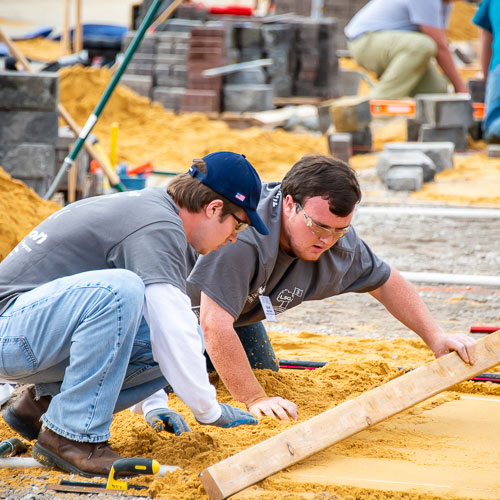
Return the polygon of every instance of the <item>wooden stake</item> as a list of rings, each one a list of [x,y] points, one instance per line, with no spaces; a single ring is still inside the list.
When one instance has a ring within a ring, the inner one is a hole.
[[[29,72],[33,72],[32,71],[31,65],[22,53],[12,41],[9,36],[5,33],[0,26],[0,39],[8,46],[9,50],[15,58],[18,63],[22,65],[23,69]]]
[[[70,30],[70,0],[64,0],[63,23],[63,28],[61,38],[62,50],[64,55],[67,55],[71,53]]]
[[[76,0],[76,16],[74,36],[74,52],[78,53],[83,50],[83,36],[82,32],[81,13],[81,0]]]
[[[476,363],[472,365],[467,364],[454,352],[394,379],[353,399],[343,403],[260,443],[203,470],[199,477],[211,500],[222,500],[269,476],[375,424],[411,407],[431,397],[500,363],[500,330],[478,341],[476,352]]]

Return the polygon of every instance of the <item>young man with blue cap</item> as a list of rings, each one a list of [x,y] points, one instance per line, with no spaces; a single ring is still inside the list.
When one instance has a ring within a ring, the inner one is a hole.
[[[463,334],[446,334],[433,318],[413,286],[402,277],[400,273],[378,257],[362,239],[352,225],[354,210],[362,196],[355,170],[339,160],[321,155],[302,157],[280,181],[263,184],[259,213],[271,233],[265,237],[250,229],[233,245],[226,247],[219,252],[199,257],[188,277],[188,292],[194,307],[198,309],[207,349],[211,362],[233,398],[244,403],[249,411],[259,417],[265,415],[282,419],[297,418],[296,404],[275,394],[268,395],[255,376],[252,369],[278,370],[278,363],[262,320],[276,321],[278,315],[307,301],[323,299],[350,292],[369,293],[384,306],[394,317],[421,337],[438,358],[455,349],[465,362],[474,362],[475,341]],[[147,405],[156,406],[156,416],[161,419],[161,394],[156,394],[147,401]],[[163,400],[165,414],[172,414]]]
[[[256,423],[256,419],[245,411],[217,402],[215,388],[209,383],[197,321],[186,293],[186,261],[190,252],[205,254],[237,239],[237,234],[250,224],[262,235],[269,231],[256,212],[262,185],[255,170],[243,155],[218,151],[194,162],[189,172],[178,176],[165,189],[153,188],[81,200],[55,213],[34,229],[0,264],[0,379],[29,385],[3,414],[3,419],[26,439],[37,439],[32,456],[45,465],[88,476],[107,475],[114,461],[121,457],[107,445],[113,413],[129,407],[169,383],[201,424],[229,427]]]

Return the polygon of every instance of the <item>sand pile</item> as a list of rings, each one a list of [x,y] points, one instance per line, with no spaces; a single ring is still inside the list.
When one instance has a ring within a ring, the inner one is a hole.
[[[258,370],[257,377],[270,395],[279,395],[294,401],[299,405],[299,423],[402,374],[398,367],[417,367],[432,359],[432,355],[420,339],[376,340],[323,335],[305,332],[295,335],[271,332],[271,339],[279,357],[284,359],[297,358],[330,361],[325,367],[317,370],[282,370],[277,373]],[[197,478],[202,469],[290,427],[295,424],[262,418],[257,426],[244,426],[233,429],[224,429],[198,425],[183,403],[172,395],[170,401],[171,407],[184,415],[193,432],[176,437],[166,433],[158,434],[147,426],[141,417],[126,411],[116,415],[112,427],[112,446],[125,456],[155,457],[160,463],[180,466],[182,470],[163,478],[146,477],[134,479],[129,482],[149,485],[154,496],[171,500],[208,499]],[[403,461],[414,462],[417,449],[424,454],[447,440],[446,436],[436,436],[434,440],[424,441],[421,436],[403,432],[402,426],[411,426],[421,422],[427,411],[445,403],[459,399],[461,394],[471,393],[500,396],[500,385],[466,382],[455,387],[454,391],[441,394],[396,417],[397,422],[389,420],[386,428],[377,426],[334,446],[336,454],[352,458],[361,457],[384,459],[396,458]],[[434,497],[406,491],[401,497],[392,493],[388,496],[375,490],[352,487],[333,487],[314,481],[300,486],[304,494],[294,494],[283,481],[288,472],[284,471],[263,482],[258,486],[272,489],[274,496],[258,495],[251,489],[249,498],[296,500],[306,498],[325,498],[324,492],[346,499],[397,498],[428,500]],[[37,484],[42,485],[47,481],[56,482],[65,475],[45,472],[41,479],[36,476],[40,471],[30,473]],[[220,401],[242,406],[234,402],[218,379],[214,380]],[[0,479],[3,484],[12,484],[12,473],[2,469]],[[0,420],[0,439],[11,437],[12,433]],[[458,455],[446,457],[450,465],[464,458]],[[319,458],[310,457],[313,463]]]
[[[23,237],[30,232],[32,228],[61,207],[53,202],[45,201],[23,183],[14,179],[0,168],[0,261],[6,256]]]
[[[479,37],[479,28],[472,23],[472,19],[477,11],[477,6],[474,5],[465,1],[457,1],[453,3],[453,9],[450,18],[450,23],[447,32],[448,39],[454,41],[461,41],[474,39]]]
[[[111,124],[116,121],[119,125],[118,160],[134,165],[150,160],[158,170],[185,172],[193,158],[198,158],[216,150],[228,150],[245,154],[265,180],[278,180],[302,155],[310,153],[327,153],[326,139],[322,136],[292,134],[281,130],[270,131],[254,127],[243,130],[232,130],[223,121],[211,121],[203,114],[194,113],[178,115],[166,110],[162,106],[136,94],[125,87],[119,85],[104,110],[94,130],[105,149],[109,151]],[[110,79],[109,71],[77,67],[61,70],[61,101],[81,126],[93,110]]]

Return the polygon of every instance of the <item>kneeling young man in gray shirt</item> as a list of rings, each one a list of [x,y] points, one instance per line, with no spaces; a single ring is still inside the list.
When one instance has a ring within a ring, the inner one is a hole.
[[[188,291],[194,307],[199,306],[200,323],[204,334],[207,352],[215,369],[234,398],[244,403],[249,411],[258,416],[266,415],[286,419],[298,417],[296,404],[278,396],[268,397],[252,372],[252,368],[278,369],[278,363],[261,320],[268,319],[307,300],[315,300],[350,292],[368,292],[385,306],[391,314],[421,337],[438,357],[455,349],[466,362],[474,361],[475,342],[464,334],[448,335],[438,326],[415,290],[398,272],[376,256],[351,225],[355,207],[362,197],[355,171],[343,162],[327,156],[306,156],[294,165],[281,182],[264,183],[258,212],[271,232],[265,238],[252,229],[245,231],[234,245],[227,246],[217,253],[199,257],[188,278]]]

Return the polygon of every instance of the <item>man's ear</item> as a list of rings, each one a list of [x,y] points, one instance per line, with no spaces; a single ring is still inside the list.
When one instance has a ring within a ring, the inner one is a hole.
[[[292,196],[291,195],[287,195],[284,199],[282,205],[284,214],[289,215],[290,215],[295,208],[295,201],[294,201]]]
[[[219,210],[222,210],[223,206],[223,201],[218,199],[215,199],[205,206],[205,212],[206,216],[210,218],[214,216]]]

